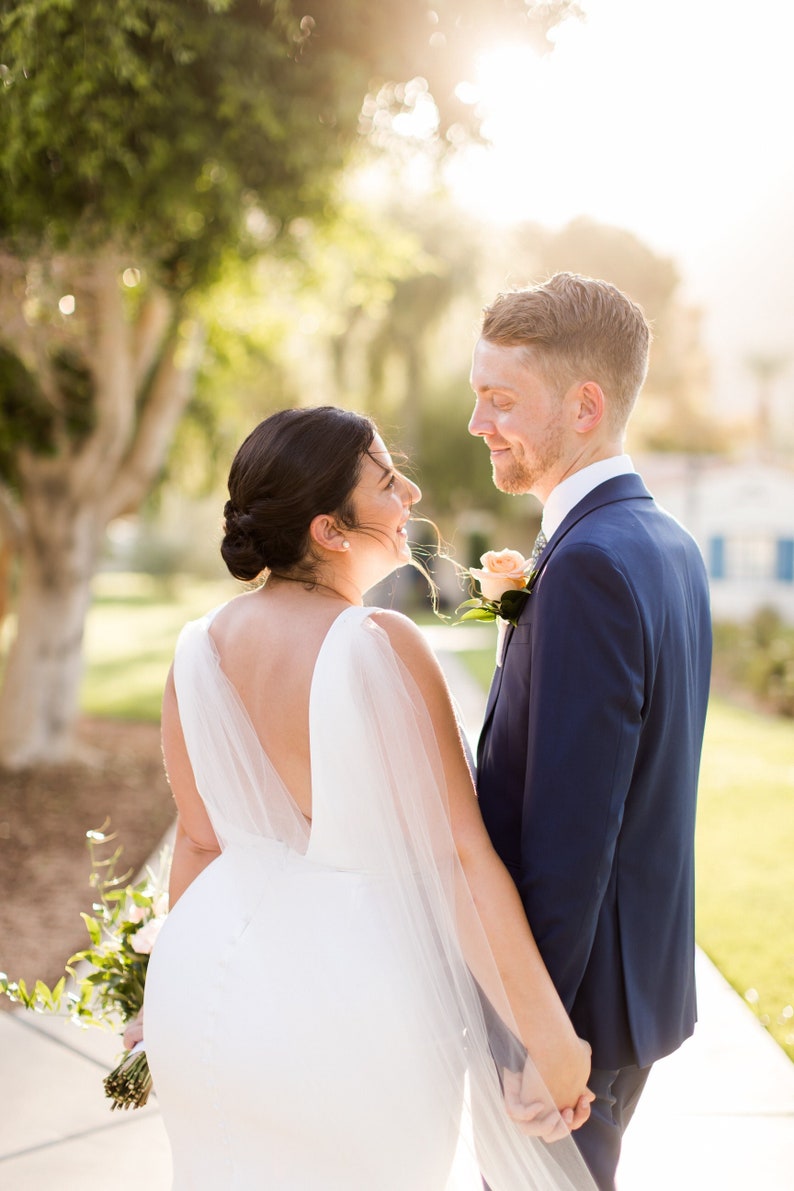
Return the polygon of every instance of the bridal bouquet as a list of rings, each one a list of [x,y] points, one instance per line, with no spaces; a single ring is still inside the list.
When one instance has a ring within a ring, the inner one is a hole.
[[[461,614],[459,622],[468,621],[492,621],[499,617],[515,626],[530,592],[531,575],[528,560],[519,552],[508,548],[497,551],[489,551],[481,556],[482,568],[471,568],[468,572],[469,577],[480,585],[481,596],[467,600],[456,609],[456,614]]]
[[[135,885],[129,883],[130,871],[118,877],[116,869],[123,850],[119,846],[109,858],[99,859],[99,848],[113,842],[115,835],[105,835],[106,823],[103,829],[86,833],[91,862],[90,886],[97,891],[92,915],[82,913],[90,944],[67,960],[66,973],[51,989],[38,979],[29,991],[24,981],[11,982],[5,973],[0,973],[0,992],[34,1012],[59,1012],[64,1004],[74,1024],[119,1030],[137,1016],[142,1007],[145,979],[151,950],[167,911],[167,895],[164,882],[169,850],[163,850],[157,875],[147,868],[145,878]],[[144,1106],[152,1086],[145,1052],[140,1045],[124,1053],[120,1063],[103,1081],[112,1109]]]

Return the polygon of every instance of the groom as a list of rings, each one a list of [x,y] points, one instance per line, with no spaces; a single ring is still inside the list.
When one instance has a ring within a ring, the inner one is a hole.
[[[493,680],[479,746],[478,783],[481,810],[495,846],[514,878],[543,958],[577,1030],[593,1047],[592,1116],[574,1136],[600,1190],[612,1191],[622,1138],[654,1061],[676,1049],[694,1028],[693,841],[697,782],[710,675],[711,631],[706,573],[695,542],[677,522],[656,505],[623,449],[625,426],[647,370],[649,327],[640,309],[608,283],[563,273],[534,288],[501,294],[486,310],[470,376],[477,402],[468,427],[489,448],[495,485],[507,494],[533,493],[544,505],[539,560],[518,625],[507,630],[503,660]]]

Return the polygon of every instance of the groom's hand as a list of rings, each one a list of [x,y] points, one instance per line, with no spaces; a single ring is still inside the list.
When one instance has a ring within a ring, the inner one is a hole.
[[[548,1142],[558,1141],[583,1125],[590,1116],[590,1105],[596,1096],[587,1088],[574,1105],[560,1109],[555,1106],[531,1059],[527,1058],[523,1072],[503,1071],[504,1100],[508,1114],[525,1134],[539,1137]]]
[[[503,1074],[504,1098],[508,1115],[525,1135],[539,1137],[549,1143],[567,1136],[569,1130],[561,1114],[551,1102],[544,1088],[537,1099],[524,1100],[522,1092],[523,1074],[505,1070]]]

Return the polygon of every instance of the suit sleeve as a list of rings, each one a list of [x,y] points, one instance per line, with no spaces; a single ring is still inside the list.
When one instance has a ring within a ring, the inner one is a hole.
[[[553,979],[569,1011],[589,959],[601,906],[608,893],[622,819],[636,760],[642,720],[645,683],[645,655],[642,619],[629,578],[608,551],[586,542],[561,549],[545,568],[533,597],[535,604],[529,647],[531,654],[527,768],[525,777],[519,886],[527,915]]]

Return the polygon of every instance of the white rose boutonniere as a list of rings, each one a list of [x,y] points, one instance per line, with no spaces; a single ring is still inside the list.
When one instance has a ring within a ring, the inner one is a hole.
[[[498,617],[515,625],[530,593],[530,583],[532,576],[529,572],[529,561],[517,550],[503,549],[499,551],[489,551],[481,556],[482,568],[471,568],[468,573],[471,579],[477,582],[482,596],[465,601],[455,610],[460,614],[460,621],[493,621]]]
[[[472,568],[469,573],[479,584],[484,599],[488,601],[499,601],[506,591],[517,591],[525,589],[527,585],[527,560],[520,552],[509,549],[503,549],[499,551],[489,551],[481,556],[482,569]]]

